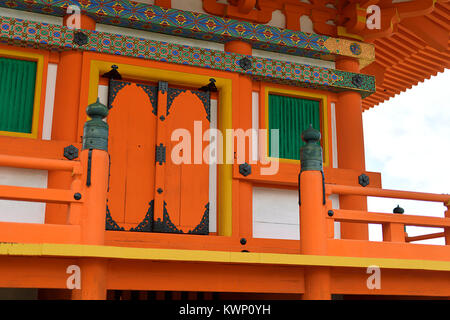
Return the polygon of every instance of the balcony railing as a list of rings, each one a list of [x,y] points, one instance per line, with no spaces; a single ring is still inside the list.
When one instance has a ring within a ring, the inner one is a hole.
[[[406,246],[415,241],[444,237],[446,245],[450,245],[450,195],[413,192],[330,184],[324,184],[320,146],[314,134],[303,148],[300,190],[300,241],[284,240],[282,253],[297,253],[323,255],[337,255],[328,248],[327,241],[334,237],[334,221],[370,224],[381,224],[383,228],[383,242],[403,242]],[[68,211],[60,213],[67,216],[67,225],[0,222],[0,242],[45,243],[64,243],[105,245],[105,221],[107,188],[109,176],[109,162],[107,148],[107,125],[101,119],[107,115],[106,107],[95,103],[89,114],[92,119],[87,122],[82,151],[78,161],[72,161],[9,155],[0,155],[0,166],[57,171],[69,171],[73,176],[70,190],[11,186],[0,186],[0,199],[22,201],[68,204]],[[340,209],[332,209],[329,197],[332,194],[395,198],[444,203],[447,208],[443,217],[392,214]],[[236,237],[210,236],[210,241],[205,242],[203,236],[155,234],[152,247],[165,245],[170,248],[241,251],[243,248]],[[252,252],[279,252],[280,240],[260,239],[245,239],[248,243],[245,249]],[[421,236],[408,237],[405,231],[405,226],[414,226],[443,228],[445,232],[439,232]],[[110,232],[116,244],[131,232]],[[144,235],[139,234],[140,240],[135,242],[145,245]],[[166,236],[169,241],[160,241]]]

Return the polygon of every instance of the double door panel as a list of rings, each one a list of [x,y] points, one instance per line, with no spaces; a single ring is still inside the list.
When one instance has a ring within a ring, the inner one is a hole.
[[[194,163],[194,134],[197,134],[196,147],[203,151],[207,144],[202,138],[203,133],[209,128],[209,92],[172,87],[166,81],[153,85],[113,80],[110,84],[109,93],[109,102],[110,112],[108,119],[110,130],[109,149],[111,161],[106,228],[110,230],[129,230],[133,231],[208,234],[209,230],[209,167],[207,163]],[[181,158],[186,161],[179,164]],[[186,157],[187,152],[191,157]]]

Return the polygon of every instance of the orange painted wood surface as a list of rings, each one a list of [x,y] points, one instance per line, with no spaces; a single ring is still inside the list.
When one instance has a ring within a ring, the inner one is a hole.
[[[153,107],[149,98],[142,88],[133,83],[119,90],[113,102],[108,118],[109,130],[110,176],[108,200],[108,207],[114,220],[128,229],[135,226],[144,218],[149,206],[149,202],[153,200],[155,156],[156,115],[152,114]]]
[[[108,266],[107,288],[121,290],[153,290],[186,291],[255,292],[277,292],[302,293],[304,289],[303,280],[303,271],[301,267],[263,266],[223,264],[207,263],[209,264],[187,263],[119,261],[115,261]]]
[[[383,189],[371,187],[365,187],[346,185],[334,185],[330,184],[326,186],[326,192],[330,194],[335,193],[343,195],[361,195],[379,197],[404,199],[437,202],[444,202],[450,201],[450,195],[446,194],[435,194],[431,193],[415,192],[395,190]]]
[[[106,264],[104,289],[113,290],[157,290],[180,291],[223,292],[255,292],[278,293],[293,293],[300,294],[304,292],[304,268],[295,266],[267,266],[231,264],[223,265],[212,263],[190,263],[108,260]],[[381,269],[381,288],[372,290],[367,287],[367,280],[370,275],[365,268],[344,268],[331,268],[331,293],[337,294],[390,295],[448,297],[450,293],[450,278],[447,272],[436,271]],[[66,282],[69,275],[66,271],[69,265],[83,265],[82,259],[66,258],[62,259],[42,257],[8,257],[2,256],[0,260],[0,287],[19,288],[55,288],[66,289]]]
[[[284,163],[280,165],[278,173],[274,175],[261,175],[261,168],[268,167],[257,162],[257,164],[252,164],[252,174],[246,177],[240,174],[238,165],[233,165],[233,178],[251,181],[257,183],[271,185],[298,186],[298,175],[300,172],[300,165],[292,163]],[[339,184],[357,187],[360,186],[358,182],[358,176],[364,173],[370,178],[370,186],[373,188],[381,188],[381,174],[376,172],[371,172],[347,169],[334,168],[324,167],[325,181],[328,184]]]
[[[50,159],[31,157],[12,156],[8,155],[0,154],[0,166],[8,167],[23,168],[31,169],[50,170],[54,170],[73,171],[76,167],[78,171],[81,169],[78,161],[69,161]]]
[[[300,253],[299,241],[293,240],[264,239],[252,238],[247,239],[247,243],[242,245],[238,236],[234,237],[210,236],[206,238],[202,235],[165,234],[161,233],[126,233],[118,231],[106,231],[105,238],[105,244],[113,246],[153,248],[190,249],[195,250],[208,250],[231,251],[238,252],[243,250],[247,250],[251,252],[286,253],[291,253],[296,254]]]
[[[13,186],[6,186],[0,185],[0,199],[7,200],[13,200],[35,202],[57,203],[61,204],[65,204],[73,202],[83,202],[83,199],[79,200],[75,200],[73,192],[69,190],[65,190],[44,188],[21,187]]]
[[[64,148],[72,144],[72,145],[81,150],[81,143],[77,143],[69,141],[59,140],[42,140],[12,137],[0,136],[0,146],[1,154],[8,155],[54,159],[68,160],[64,157]]]
[[[53,258],[27,257],[10,257],[2,256],[0,259],[0,287],[7,288],[57,288],[66,289],[67,287],[66,282],[69,275],[66,272],[68,266],[75,264],[77,264],[78,259],[67,258],[63,259]]]
[[[203,151],[208,144],[203,139],[203,134],[209,127],[205,106],[197,94],[189,90],[178,91],[169,98],[167,91],[158,90],[157,106],[153,104],[139,83],[129,83],[117,91],[108,120],[110,131],[109,150],[111,157],[111,170],[108,201],[108,205],[112,218],[127,230],[138,225],[145,217],[151,205],[153,205],[154,220],[165,221],[163,213],[167,212],[170,220],[177,229],[187,232],[194,229],[201,221],[209,201],[209,165],[203,161]],[[182,141],[172,140],[172,134],[177,130],[181,130],[191,136],[182,137],[187,146],[180,151],[186,153],[188,163],[172,162],[172,151]],[[162,144],[166,148],[166,161],[161,163],[155,161],[155,149]],[[200,157],[193,151],[197,147]]]
[[[424,296],[433,297],[446,297],[450,296],[450,276],[448,272],[412,270],[395,270],[382,268],[380,271],[380,289],[369,289],[367,286],[367,280],[372,273],[368,274],[366,268],[333,268],[331,272],[332,277],[331,288],[332,292],[336,294],[382,295]]]
[[[166,162],[165,169],[163,198],[166,204],[166,209],[172,222],[179,229],[186,233],[187,232],[194,229],[201,221],[207,205],[209,202],[209,166],[203,159],[203,151],[209,143],[202,139],[204,133],[210,126],[203,102],[192,91],[188,90],[175,97],[171,105],[165,120],[164,143],[166,146]],[[185,157],[191,162],[178,164],[173,161],[172,156],[172,152],[176,146],[181,141],[172,141],[171,137],[175,130],[184,130],[190,133],[190,137],[186,137],[182,139],[190,138],[190,148],[183,149],[180,153],[190,152],[190,157]]]
[[[0,241],[3,242],[28,243],[46,243],[69,244],[76,244],[80,243],[80,227],[75,225],[60,225],[44,224],[26,223],[4,222],[0,222]]]
[[[360,257],[375,258],[410,259],[417,259],[441,261],[450,261],[450,247],[448,246],[431,245],[390,242],[380,242],[360,240],[334,239],[327,239],[327,245],[328,255],[335,256]]]
[[[353,210],[333,210],[334,214],[332,218],[337,221],[350,222],[384,223],[392,223],[428,227],[450,227],[450,219],[448,218],[433,217],[427,216],[405,215],[382,213],[378,213],[368,212]]]

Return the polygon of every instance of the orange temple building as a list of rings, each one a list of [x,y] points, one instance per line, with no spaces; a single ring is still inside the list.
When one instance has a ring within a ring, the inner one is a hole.
[[[301,299],[450,298],[450,195],[382,189],[381,173],[366,171],[362,113],[449,67],[450,2],[446,0],[329,0],[144,0],[135,2],[126,0],[0,0],[0,215],[0,298],[146,300]],[[400,208],[387,208],[385,213],[367,212],[368,196],[436,202],[443,205],[441,217],[408,215]],[[434,227],[444,231],[413,237],[407,236],[405,226]],[[382,225],[383,242],[369,241],[368,224]],[[444,237],[445,245],[424,245],[415,241]]]

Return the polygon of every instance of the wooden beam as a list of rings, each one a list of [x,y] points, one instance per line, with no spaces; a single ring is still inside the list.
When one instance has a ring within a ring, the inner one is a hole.
[[[48,243],[71,244],[75,244],[80,242],[80,226],[70,225],[62,225],[44,224],[28,223],[0,222],[0,242],[23,243]]]
[[[412,226],[431,227],[441,228],[446,227],[450,227],[450,218],[444,218],[424,216],[418,216],[394,214],[366,212],[353,210],[340,210],[333,210],[334,214],[332,218],[336,221],[353,222],[362,222],[379,224],[388,223],[392,223],[403,224]]]
[[[63,204],[74,203],[82,203],[85,201],[83,199],[77,200],[74,199],[74,192],[70,190],[50,189],[38,188],[26,187],[8,186],[0,185],[0,199],[9,200],[25,201],[34,202],[57,203]]]
[[[81,152],[81,143],[66,141],[48,140],[42,140],[12,137],[0,136],[0,146],[1,154],[30,157],[36,157],[52,159],[68,160],[64,156],[64,149],[66,146],[73,145]]]

